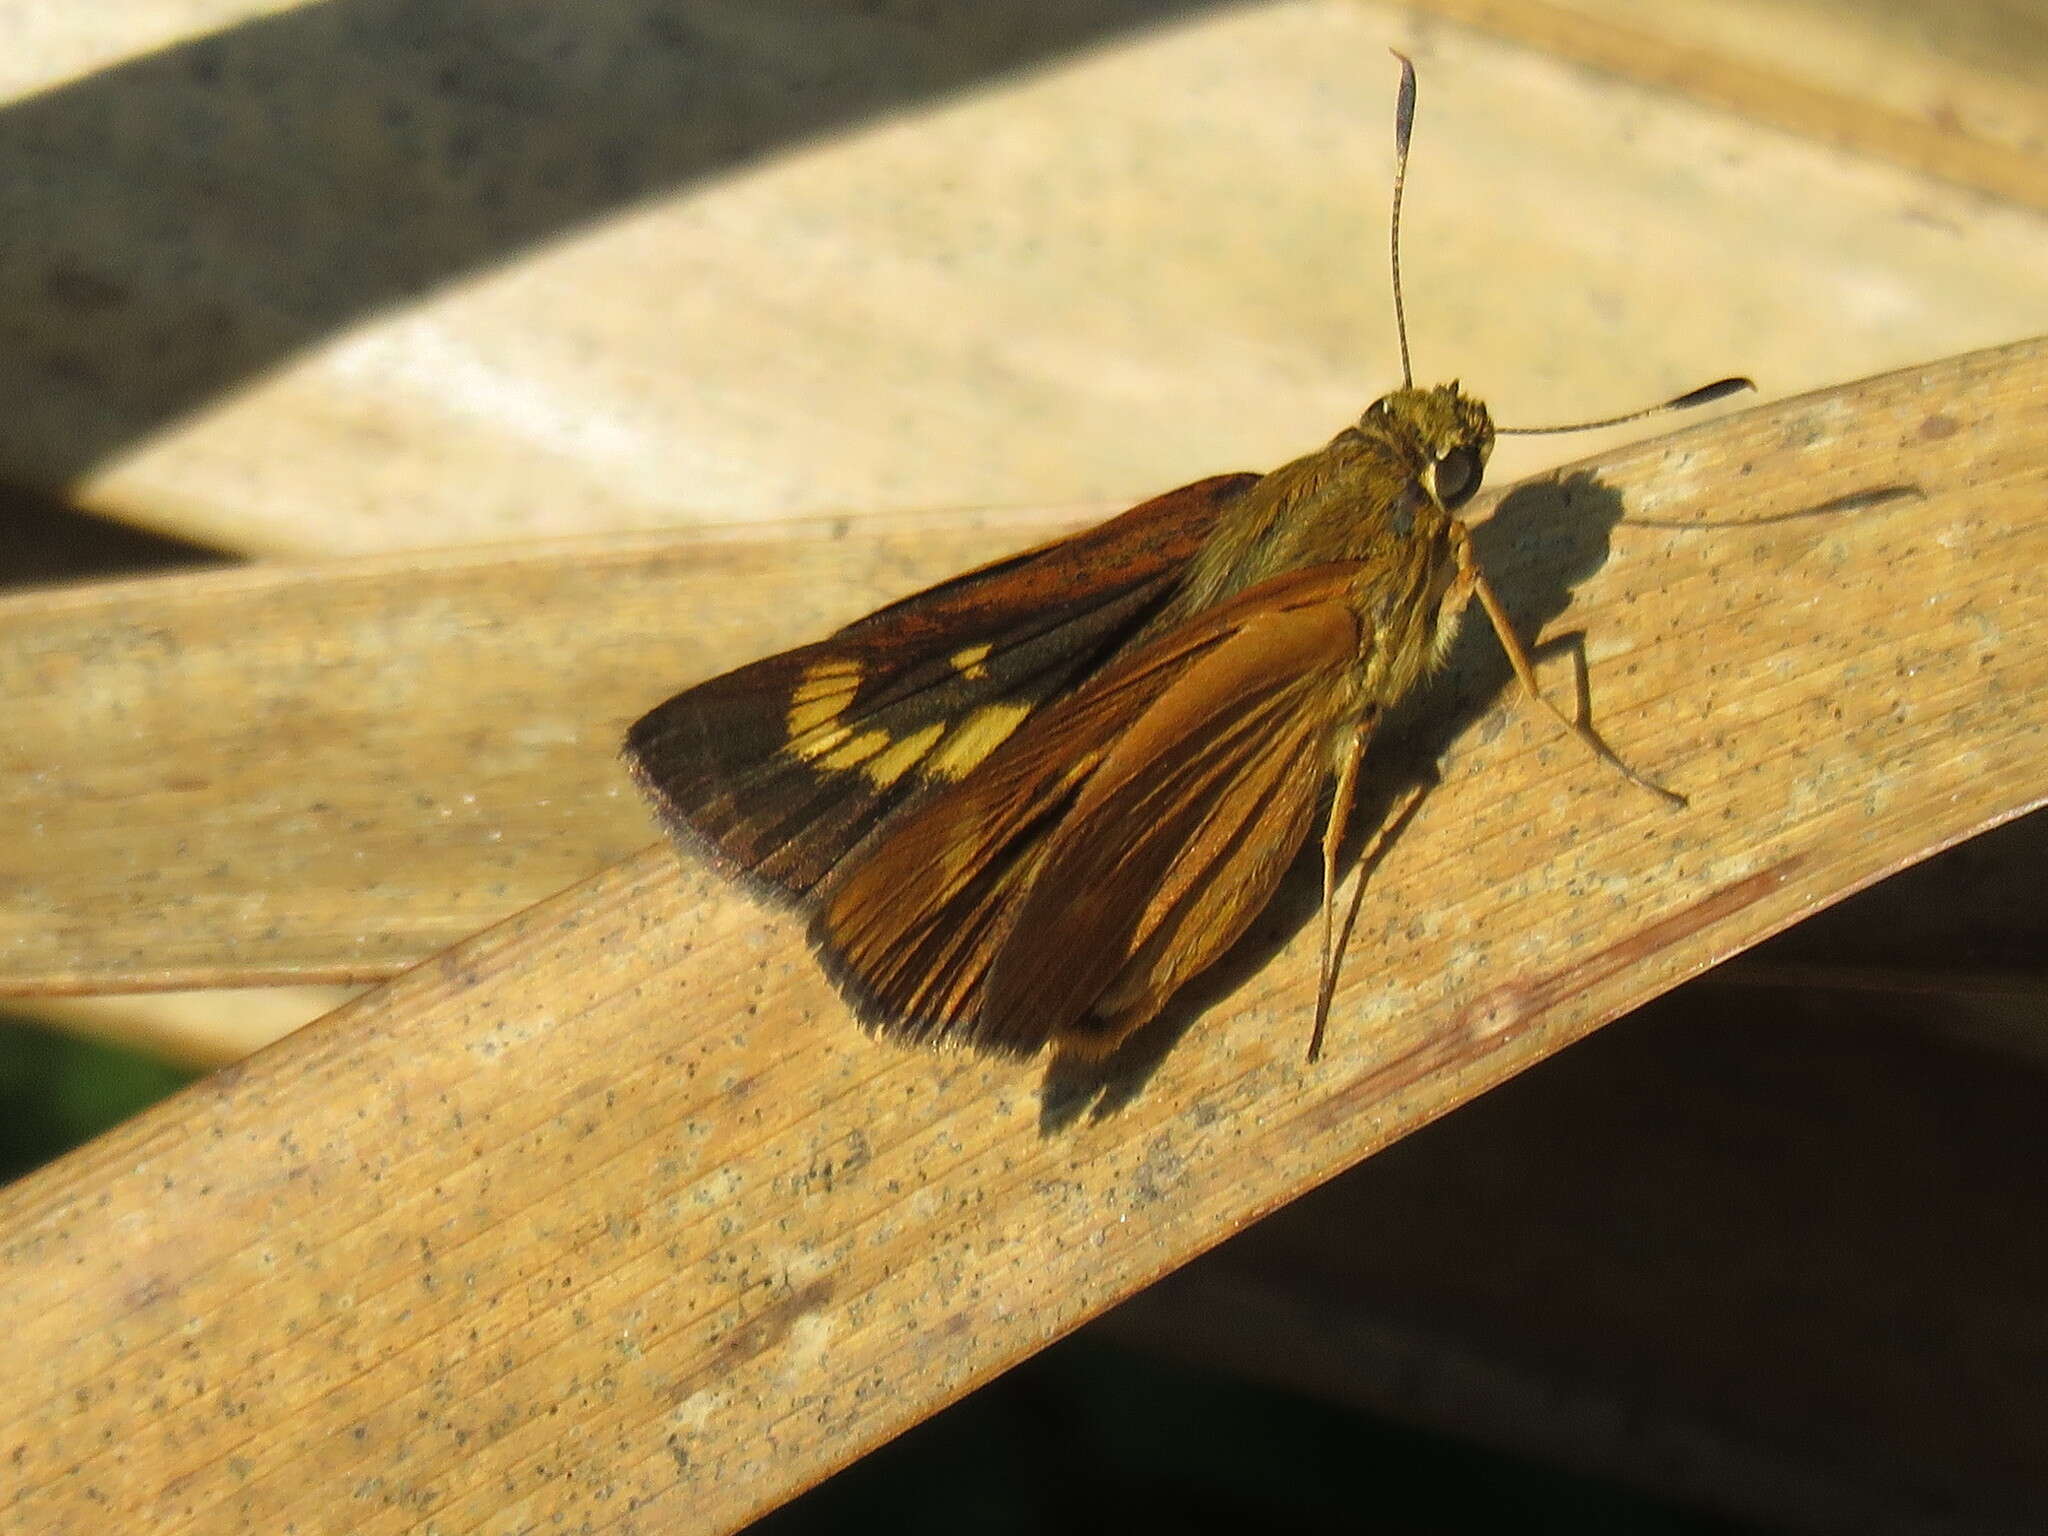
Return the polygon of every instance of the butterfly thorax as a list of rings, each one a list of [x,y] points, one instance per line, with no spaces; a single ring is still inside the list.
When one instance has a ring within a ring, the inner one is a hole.
[[[1369,671],[1370,655],[1415,657],[1417,675],[1451,638],[1440,608],[1455,568],[1453,515],[1477,491],[1495,434],[1487,409],[1452,383],[1426,389],[1404,387],[1379,399],[1325,447],[1268,473],[1231,506],[1194,559],[1173,602],[1154,624],[1154,633],[1266,580],[1308,566],[1354,561],[1361,569],[1353,592]],[[1405,675],[1371,680],[1370,692],[1390,700],[1416,680]]]

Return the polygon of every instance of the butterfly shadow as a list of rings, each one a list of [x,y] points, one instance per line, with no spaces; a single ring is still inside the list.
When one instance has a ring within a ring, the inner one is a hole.
[[[1376,731],[1361,771],[1340,868],[1357,882],[1339,891],[1339,923],[1347,926],[1354,894],[1390,854],[1439,779],[1438,764],[1474,726],[1491,738],[1523,707],[1509,661],[1475,602],[1438,674],[1392,712]],[[1624,508],[1620,494],[1588,473],[1523,484],[1502,498],[1491,517],[1471,527],[1475,556],[1533,657],[1568,650],[1577,658],[1579,715],[1584,718],[1590,703],[1582,631],[1567,631],[1533,647],[1528,639],[1567,610],[1572,589],[1603,567]],[[1266,966],[1304,927],[1320,921],[1322,886],[1320,838],[1312,832],[1268,906],[1222,960],[1185,985],[1162,1012],[1109,1055],[1095,1060],[1054,1057],[1041,1086],[1040,1132],[1047,1137],[1118,1113],[1141,1094],[1167,1055],[1196,1021]],[[1307,1050],[1314,1002],[1305,994],[1299,1013],[1302,1050]],[[1333,1017],[1330,1034],[1340,1037],[1346,1021]]]

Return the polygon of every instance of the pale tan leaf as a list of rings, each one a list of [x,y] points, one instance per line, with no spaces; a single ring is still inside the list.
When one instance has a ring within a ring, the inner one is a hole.
[[[22,1528],[352,1529],[491,1528],[629,1507],[672,1530],[722,1531],[758,1513],[1295,1194],[1689,974],[1916,857],[2039,802],[2048,716],[2047,347],[2032,343],[1790,402],[1656,442],[1600,465],[1571,494],[1525,493],[1519,512],[1626,503],[1611,560],[1578,589],[1568,620],[1588,628],[1599,715],[1613,744],[1693,795],[1676,814],[1623,787],[1534,713],[1518,707],[1455,739],[1444,784],[1388,855],[1369,893],[1323,1064],[1300,1063],[1316,965],[1309,934],[1208,1012],[1117,1113],[1055,1127],[1032,1068],[876,1045],[854,1029],[787,923],[656,848],[520,914],[0,1194],[0,1240],[16,1360],[0,1400]],[[1560,529],[1490,542],[1509,603],[1534,603]]]

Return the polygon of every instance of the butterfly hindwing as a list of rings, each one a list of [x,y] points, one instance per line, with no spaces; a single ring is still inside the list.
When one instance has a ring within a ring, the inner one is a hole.
[[[1043,1019],[1064,1047],[1106,1052],[1156,1013],[1182,983],[1220,958],[1269,900],[1308,832],[1328,774],[1332,734],[1344,716],[1362,639],[1355,614],[1339,593],[1324,592],[1311,602],[1269,603],[1174,686],[1112,753],[1054,834],[990,975],[980,1014],[984,1028],[1007,1035]]]
[[[811,934],[827,967],[870,1025],[920,1040],[943,1039],[1024,1052],[1055,1039],[1085,1047],[1093,1034],[1117,1039],[1152,1013],[1191,967],[1161,971],[1163,951],[1192,954],[1199,969],[1237,937],[1299,847],[1326,773],[1324,748],[1346,705],[1346,683],[1359,656],[1359,624],[1343,597],[1358,568],[1340,564],[1301,569],[1260,584],[1126,655],[1019,731],[969,779],[903,814],[823,891]],[[1258,885],[1257,899],[1216,905],[1203,882],[1219,878]],[[1098,1006],[1114,1015],[1113,1026],[1085,1023]]]

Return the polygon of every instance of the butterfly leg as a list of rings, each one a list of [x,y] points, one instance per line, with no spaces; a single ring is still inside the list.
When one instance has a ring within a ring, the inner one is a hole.
[[[1478,598],[1520,683],[1529,697],[1547,710],[1598,757],[1610,765],[1632,783],[1679,808],[1688,803],[1685,797],[1657,784],[1637,772],[1612,751],[1583,717],[1569,716],[1541,691],[1526,651],[1516,635],[1503,604],[1477,564],[1464,525],[1453,526],[1458,575],[1449,602],[1467,593]]]
[[[1307,1059],[1314,1063],[1321,1053],[1336,980],[1335,898],[1339,854],[1351,813],[1360,764],[1377,715],[1369,715],[1350,731],[1344,758],[1340,764],[1322,844],[1323,866],[1322,935],[1318,995]]]

